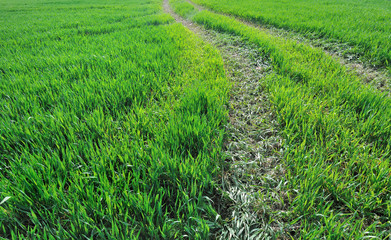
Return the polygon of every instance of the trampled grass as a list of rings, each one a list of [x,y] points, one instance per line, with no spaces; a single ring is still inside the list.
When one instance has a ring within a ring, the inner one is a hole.
[[[391,44],[390,39],[391,29],[391,25],[389,20],[391,16],[391,2],[380,0],[363,1],[347,0],[341,1],[335,0],[327,1],[307,0],[291,1],[257,0],[194,0],[194,2],[208,7],[216,11],[235,15],[248,20],[277,27],[296,31],[302,33],[311,38],[318,38],[322,37],[336,39],[343,42],[351,44],[353,47],[352,51],[362,55],[373,64],[390,67],[391,62]]]
[[[212,184],[217,173],[224,132],[222,126],[226,121],[227,114],[225,107],[229,86],[225,76],[222,60],[218,53],[163,12],[160,0],[100,1],[7,1],[1,3],[0,18],[0,237],[15,239],[137,239],[180,238],[205,239],[213,229],[216,213],[212,206],[211,198],[216,194]]]
[[[390,148],[391,126],[389,120],[391,116],[391,101],[387,95],[361,83],[359,78],[330,56],[320,50],[292,41],[280,39],[246,25],[235,19],[206,11],[200,11],[191,14],[193,21],[202,24],[207,28],[242,36],[244,40],[259,46],[259,50],[264,53],[263,57],[270,59],[275,73],[264,80],[265,87],[270,91],[270,98],[285,135],[285,165],[287,169],[286,178],[289,183],[286,189],[290,210],[284,219],[295,225],[299,224],[299,228],[291,231],[293,238],[314,239],[338,239],[385,238],[390,236],[391,224],[389,220],[391,216]]]

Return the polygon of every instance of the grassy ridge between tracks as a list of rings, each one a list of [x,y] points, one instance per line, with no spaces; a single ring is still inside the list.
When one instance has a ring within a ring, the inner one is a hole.
[[[286,187],[287,195],[285,201],[290,204],[290,211],[286,213],[285,220],[299,227],[291,233],[293,237],[308,239],[360,239],[366,237],[388,238],[391,230],[391,177],[390,159],[391,133],[391,100],[383,93],[361,83],[359,78],[349,71],[336,60],[320,50],[292,41],[280,39],[246,25],[232,18],[209,12],[210,11],[195,11],[181,13],[208,28],[241,36],[250,43],[257,44],[264,57],[270,59],[275,74],[262,80],[270,93],[270,100],[273,104],[275,112],[284,132],[286,140],[285,151],[286,178],[289,183]],[[187,5],[187,2],[171,0],[173,6]]]
[[[380,66],[390,67],[391,61],[391,44],[390,39],[391,29],[391,25],[389,20],[391,16],[391,3],[388,1],[378,0],[362,1],[348,0],[340,1],[336,0],[324,1],[310,0],[288,1],[252,0],[194,0],[195,3],[201,4],[221,13],[226,13],[259,23],[296,31],[302,33],[311,38],[317,38],[336,39],[352,46],[351,52],[358,53],[373,64]]]
[[[200,40],[162,11],[161,0],[141,1],[137,0],[117,1],[28,1],[2,1],[0,11],[0,160],[0,237],[14,239],[171,239],[187,237],[194,239],[206,239],[212,229],[216,214],[210,199],[214,194],[213,180],[217,173],[223,136],[222,126],[226,121],[227,114],[225,107],[229,86],[225,76],[222,59],[214,49]]]

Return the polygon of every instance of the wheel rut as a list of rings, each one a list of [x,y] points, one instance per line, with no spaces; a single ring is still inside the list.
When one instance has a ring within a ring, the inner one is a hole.
[[[243,42],[241,38],[207,29],[177,15],[171,8],[167,0],[163,0],[163,10],[168,13],[178,22],[200,37],[206,42],[216,47],[220,52],[224,62],[227,76],[232,83],[229,105],[229,122],[225,127],[228,135],[225,145],[225,166],[221,174],[218,184],[220,186],[221,196],[215,203],[218,212],[224,220],[220,228],[213,237],[219,239],[249,239],[253,237],[257,239],[272,238],[288,239],[287,232],[292,231],[292,226],[288,226],[282,219],[288,210],[287,197],[284,188],[286,181],[284,177],[285,173],[281,160],[283,152],[282,146],[283,140],[279,132],[279,126],[272,111],[262,79],[273,71],[267,59],[263,59],[256,46]]]

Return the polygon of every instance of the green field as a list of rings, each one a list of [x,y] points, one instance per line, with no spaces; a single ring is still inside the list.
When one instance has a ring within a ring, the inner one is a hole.
[[[390,1],[324,1],[302,0],[289,2],[256,0],[194,0],[216,11],[232,14],[228,16],[206,10],[201,11],[185,0],[169,0],[170,5],[174,11],[191,22],[208,30],[238,37],[258,50],[260,57],[270,64],[270,73],[259,81],[267,96],[273,117],[279,124],[279,131],[284,138],[283,147],[284,185],[279,187],[283,193],[277,194],[287,211],[272,213],[259,220],[272,226],[277,222],[285,224],[280,229],[263,234],[262,227],[253,229],[250,236],[244,236],[242,230],[233,233],[223,230],[236,219],[221,219],[222,211],[232,211],[235,201],[229,201],[219,180],[227,164],[224,153],[229,133],[229,102],[231,84],[225,68],[229,68],[217,48],[193,33],[164,11],[162,0],[87,0],[21,1],[0,0],[0,239],[213,239],[232,234],[241,239],[249,239],[253,236],[275,239],[385,239],[391,237],[391,101],[388,89],[383,93],[373,85],[365,83],[359,75],[322,50],[297,41],[279,37],[245,24],[236,17],[299,32],[310,38],[329,38],[350,44],[365,62],[388,68],[391,61]],[[259,186],[259,197],[252,205],[255,212],[270,201]],[[262,165],[252,171],[262,171]]]

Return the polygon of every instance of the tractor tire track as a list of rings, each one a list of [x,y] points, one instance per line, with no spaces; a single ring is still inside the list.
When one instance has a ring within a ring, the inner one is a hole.
[[[244,42],[238,37],[206,29],[179,16],[170,7],[168,0],[164,0],[163,5],[164,11],[170,14],[174,19],[207,42],[213,45],[219,50],[224,61],[227,76],[233,84],[229,104],[229,124],[225,126],[228,137],[225,143],[225,158],[227,167],[222,172],[218,183],[220,187],[221,197],[214,198],[216,209],[224,220],[218,231],[213,234],[212,238],[221,239],[256,239],[273,238],[288,239],[289,233],[296,226],[290,226],[282,220],[288,209],[288,199],[284,188],[286,181],[284,177],[285,171],[281,161],[283,151],[282,146],[283,140],[279,132],[279,126],[272,111],[262,78],[271,73],[272,69],[267,60],[262,58],[256,46]],[[270,222],[271,217],[276,220]]]

